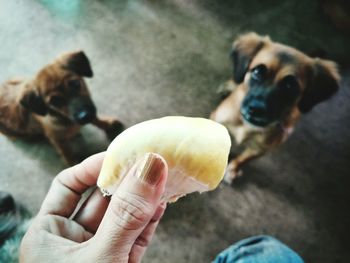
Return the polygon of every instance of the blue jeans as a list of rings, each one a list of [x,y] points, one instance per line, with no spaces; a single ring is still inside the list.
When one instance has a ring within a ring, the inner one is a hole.
[[[254,236],[240,241],[234,244],[223,251],[216,257],[213,263],[303,263],[303,261],[299,255],[288,247],[276,239],[272,237],[268,236]]]

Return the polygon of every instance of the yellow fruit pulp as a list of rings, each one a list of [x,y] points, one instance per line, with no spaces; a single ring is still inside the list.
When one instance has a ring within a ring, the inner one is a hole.
[[[98,180],[97,184],[105,195],[112,195],[119,184],[121,179],[136,161],[149,152],[156,153],[162,156],[166,160],[169,169],[169,173],[166,187],[165,200],[174,199],[191,192],[197,191],[201,192],[215,189],[222,179],[227,164],[228,156],[231,144],[230,137],[226,128],[220,124],[204,118],[195,118],[175,116],[172,116],[143,122],[129,128],[116,137],[108,148]]]

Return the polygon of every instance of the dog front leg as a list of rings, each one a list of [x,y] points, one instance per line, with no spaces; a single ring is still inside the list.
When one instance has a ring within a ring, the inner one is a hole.
[[[223,99],[227,97],[236,87],[236,84],[232,81],[234,80],[229,80],[223,83],[217,88],[216,93],[220,95],[221,99]]]
[[[112,118],[106,118],[108,117],[101,118],[97,117],[92,123],[92,124],[101,129],[104,130],[109,140],[112,140],[119,134],[124,130],[124,126],[119,120]]]
[[[56,136],[50,133],[46,133],[46,136],[57,152],[64,160],[68,166],[71,166],[78,163],[79,161],[74,155],[70,146],[67,140],[63,138],[59,138]]]
[[[229,184],[232,184],[232,181],[237,177],[241,176],[242,174],[241,167],[251,160],[256,158],[264,154],[265,152],[264,150],[260,149],[246,148],[243,152],[234,159],[230,161],[227,167],[225,172],[224,181]]]

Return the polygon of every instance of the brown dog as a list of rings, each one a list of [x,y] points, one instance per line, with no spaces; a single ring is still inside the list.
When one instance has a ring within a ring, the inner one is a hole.
[[[233,138],[233,145],[232,150],[236,152],[236,157],[230,161],[225,174],[225,181],[229,183],[240,173],[242,165],[248,161],[262,155],[271,149],[285,141],[292,131],[302,113],[307,113],[318,103],[329,98],[338,90],[340,77],[335,63],[317,58],[313,59],[293,48],[272,41],[267,37],[262,37],[254,33],[250,33],[240,37],[234,42],[232,55],[233,65],[233,79],[224,84],[223,90],[230,90],[229,96],[225,99],[221,103],[211,115],[212,119],[226,126]]]
[[[46,136],[59,154],[61,154],[68,164],[73,164],[78,161],[73,155],[69,144],[69,140],[76,135],[84,124],[91,123],[105,131],[110,139],[114,138],[122,129],[122,125],[117,119],[101,119],[96,116],[96,109],[92,101],[83,77],[92,77],[93,73],[88,59],[82,51],[78,51],[62,55],[38,72],[34,78],[29,80],[10,80],[0,87],[0,131],[6,135],[12,137],[34,137],[42,135]]]

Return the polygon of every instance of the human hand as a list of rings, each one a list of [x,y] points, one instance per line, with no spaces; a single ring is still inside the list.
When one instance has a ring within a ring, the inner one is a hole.
[[[101,153],[90,157],[80,164],[63,171],[55,178],[39,212],[22,241],[20,252],[20,262],[136,262],[140,262],[143,255],[152,237],[166,206],[161,200],[165,185],[168,170],[165,161],[156,154],[148,154],[132,167],[110,199],[104,198],[97,188],[72,219],[71,217],[82,195],[91,186],[95,186],[105,153]]]

